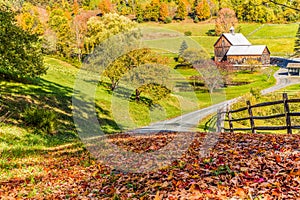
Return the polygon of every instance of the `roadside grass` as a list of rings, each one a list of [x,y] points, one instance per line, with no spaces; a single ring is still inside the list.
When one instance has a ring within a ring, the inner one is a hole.
[[[270,87],[276,83],[276,79],[272,76],[279,68],[277,67],[271,67],[271,71],[267,71],[266,73],[265,69],[261,69],[252,73],[249,71],[244,71],[236,72],[233,79],[234,82],[248,82],[248,84],[244,84],[239,86],[231,86],[226,88],[226,95],[227,99],[232,99],[236,97],[244,95],[250,92],[251,90],[252,89],[259,90],[259,91],[267,88]]]
[[[299,99],[300,95],[299,91],[293,90],[297,88],[296,86],[290,86],[290,90],[283,89],[281,90],[267,95],[259,96],[249,94],[244,96],[240,101],[232,105],[231,109],[235,110],[243,107],[247,107],[246,102],[248,99],[252,105],[265,102],[277,101],[282,99],[282,93],[287,92],[290,99],[294,98]],[[268,116],[273,115],[280,114],[284,113],[284,108],[283,104],[274,105],[254,108],[252,110],[254,116]],[[283,126],[287,123],[285,117],[279,117],[272,119],[263,119],[265,120],[256,119],[254,122],[256,126]],[[250,120],[242,120],[244,121],[233,122],[233,128],[250,128]],[[273,131],[265,130],[261,130],[256,133],[273,134],[283,134],[287,132],[286,130],[277,130]],[[247,110],[241,112],[232,114],[232,118],[235,119],[240,118],[249,117]],[[300,103],[290,103],[289,106],[290,112],[298,112],[300,107]],[[292,116],[291,119],[291,124],[297,126],[300,122],[300,117]],[[226,129],[230,128],[228,122],[224,123]],[[300,131],[298,130],[293,130],[294,134],[298,133],[299,135]],[[251,131],[238,131],[248,133]]]

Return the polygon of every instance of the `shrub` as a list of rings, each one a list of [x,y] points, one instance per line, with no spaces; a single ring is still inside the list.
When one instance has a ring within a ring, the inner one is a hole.
[[[194,22],[197,23],[199,22],[199,20],[197,16],[194,18]]]
[[[36,107],[26,107],[23,114],[24,121],[26,124],[27,125],[33,126],[38,129],[44,132],[53,134],[55,132],[56,124],[56,116],[55,112],[50,110],[44,109],[40,109]]]
[[[172,18],[170,17],[166,17],[164,21],[164,23],[167,23],[165,24],[170,23],[172,22]]]
[[[191,36],[192,34],[192,32],[190,31],[185,31],[184,34],[186,36]]]

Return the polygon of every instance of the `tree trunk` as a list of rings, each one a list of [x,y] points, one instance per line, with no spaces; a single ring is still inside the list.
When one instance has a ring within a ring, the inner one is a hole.
[[[136,102],[139,102],[140,100],[140,92],[137,88],[135,91],[136,95],[135,93],[135,98]]]
[[[114,91],[116,87],[117,84],[116,83],[113,79],[112,81],[111,86],[111,91]]]

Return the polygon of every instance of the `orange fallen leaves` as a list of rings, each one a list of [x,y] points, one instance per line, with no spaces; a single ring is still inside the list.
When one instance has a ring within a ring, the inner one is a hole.
[[[15,199],[19,197],[42,199],[102,199],[106,200],[115,199],[153,199],[157,200],[168,199],[251,199],[261,198],[266,199],[300,199],[300,167],[299,163],[300,135],[273,135],[251,134],[221,134],[218,142],[206,158],[200,158],[199,153],[205,133],[196,133],[195,140],[189,150],[183,154],[179,160],[175,160],[170,166],[166,166],[154,171],[142,174],[135,173],[117,172],[109,167],[89,159],[87,152],[64,155],[46,155],[42,163],[45,169],[44,175],[39,177],[31,177],[31,179],[20,179],[16,177],[0,182],[0,196]],[[173,137],[175,133],[163,133],[153,136],[141,137],[135,140],[132,136],[112,136],[110,141],[123,148],[137,152],[147,152],[164,147]],[[35,195],[33,190],[38,191]]]

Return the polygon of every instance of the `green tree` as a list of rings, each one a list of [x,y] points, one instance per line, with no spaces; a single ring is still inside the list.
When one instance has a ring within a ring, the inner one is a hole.
[[[136,9],[135,13],[136,17],[138,23],[142,23],[144,20],[144,10],[142,8],[140,4],[138,4],[136,8]]]
[[[135,99],[138,103],[140,101],[140,97],[142,93],[144,93],[151,98],[152,101],[157,101],[165,97],[171,92],[169,88],[168,90],[167,84],[168,85],[166,80],[168,79],[170,69],[166,66],[154,63],[149,64],[149,63],[138,67],[131,71],[128,75],[124,77],[125,81],[135,86],[140,86],[135,88]]]
[[[43,58],[41,50],[41,46],[38,39],[37,35],[26,32],[22,28],[18,26],[15,17],[15,13],[8,7],[0,3],[0,30],[5,30],[0,33],[0,70],[4,73],[12,74],[19,77],[26,76],[35,77],[46,73],[46,69],[43,63]]]
[[[69,13],[60,8],[55,8],[57,9],[52,10],[50,14],[49,21],[49,25],[56,34],[57,39],[56,43],[56,47],[57,51],[60,55],[64,57],[69,58],[71,57],[71,55],[76,47],[75,38],[73,33],[72,35],[71,24],[71,18],[69,15]]]
[[[109,13],[107,14],[106,14],[102,17],[92,17],[88,20],[87,25],[87,31],[88,29],[85,39],[85,48],[87,53],[91,53],[93,52],[95,47],[105,40],[111,36],[134,29],[137,25],[137,24],[126,17],[118,15],[119,14],[113,13]]]
[[[186,17],[188,13],[187,10],[187,8],[184,2],[182,1],[184,0],[179,0],[178,6],[176,12],[176,18],[181,19],[179,20],[184,20]]]
[[[111,90],[113,91],[118,85],[120,80],[124,75],[127,72],[132,69],[145,64],[148,63],[165,63],[164,59],[161,58],[157,56],[157,55],[150,51],[151,50],[146,48],[144,49],[139,49],[132,51],[127,54],[122,56],[118,59],[114,61],[111,65],[108,66],[104,73],[110,80],[111,82]]]
[[[201,0],[203,1],[199,2],[195,9],[195,13],[198,18],[198,19],[203,20],[204,20],[208,19],[211,15],[210,8],[208,3],[207,0]]]

